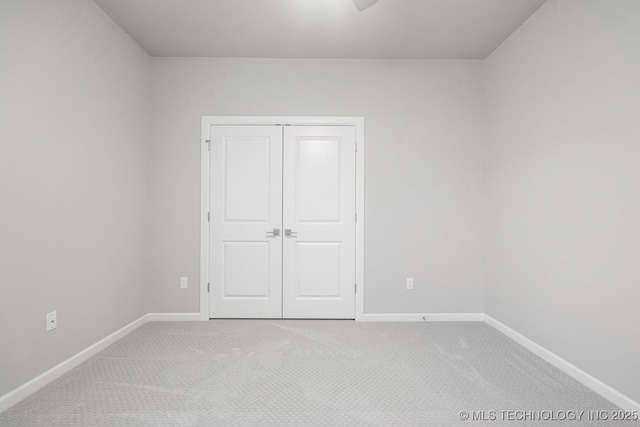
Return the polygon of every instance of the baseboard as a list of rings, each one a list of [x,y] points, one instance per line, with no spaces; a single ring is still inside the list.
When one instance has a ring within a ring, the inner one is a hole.
[[[419,322],[423,321],[432,322],[469,321],[484,321],[484,313],[399,313],[390,313],[368,314],[366,313],[362,316],[361,321],[368,322]]]
[[[201,317],[200,313],[148,313],[148,321],[201,321]]]
[[[58,378],[115,342],[133,331],[147,322],[147,313],[136,320],[72,356],[54,367],[39,375],[21,386],[6,394],[0,397],[0,413],[4,411],[35,392]]]
[[[636,410],[640,411],[640,404],[609,386],[562,358],[490,316],[485,314],[485,322],[541,358],[562,371],[621,408],[627,410]]]

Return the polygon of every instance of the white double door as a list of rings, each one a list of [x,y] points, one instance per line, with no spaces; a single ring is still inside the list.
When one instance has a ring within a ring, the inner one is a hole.
[[[355,128],[350,126],[210,126],[210,181],[210,318],[355,318]]]

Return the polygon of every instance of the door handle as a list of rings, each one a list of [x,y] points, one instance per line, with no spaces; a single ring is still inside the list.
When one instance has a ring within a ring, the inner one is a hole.
[[[279,237],[280,235],[280,229],[275,229],[274,227],[273,231],[267,232],[266,235],[267,238]]]
[[[297,238],[297,232],[293,231],[290,229],[285,229],[285,237],[290,238]]]

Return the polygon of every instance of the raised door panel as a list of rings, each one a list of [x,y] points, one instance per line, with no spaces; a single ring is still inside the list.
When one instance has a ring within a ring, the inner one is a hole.
[[[223,298],[268,299],[270,294],[269,277],[270,279],[269,242],[225,241],[223,258]],[[253,268],[246,268],[249,264]]]
[[[265,223],[269,221],[270,193],[271,188],[270,181],[270,171],[271,167],[270,150],[271,138],[267,136],[229,136],[222,140],[222,150],[224,157],[224,166],[225,174],[224,181],[225,211],[224,222],[260,222]]]
[[[296,180],[296,222],[316,223],[321,222],[340,222],[340,209],[341,205],[340,194],[340,138],[328,138],[300,137],[295,146]]]
[[[340,284],[341,280],[340,267],[340,242],[295,242],[295,246],[294,263],[296,267],[295,272],[294,295],[297,300],[306,299],[335,299],[340,298]]]

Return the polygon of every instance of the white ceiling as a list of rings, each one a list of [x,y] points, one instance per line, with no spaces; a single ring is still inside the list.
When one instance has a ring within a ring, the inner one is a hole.
[[[535,11],[543,4],[546,0],[382,0],[364,12],[358,12],[351,0],[93,0],[152,56],[258,57],[263,58],[375,58],[484,59]]]

